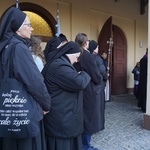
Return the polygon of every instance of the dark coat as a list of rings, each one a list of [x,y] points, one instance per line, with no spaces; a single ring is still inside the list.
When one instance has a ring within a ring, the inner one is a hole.
[[[132,71],[133,75],[134,73],[134,80],[135,80],[139,81],[140,79],[140,67],[136,66],[135,66],[133,70]]]
[[[101,80],[102,78],[101,82],[98,87],[100,90],[100,129],[102,130],[106,127],[104,126],[105,124],[105,90],[104,92],[105,88],[107,79],[107,75],[105,66],[104,65],[103,60],[99,55],[95,54],[93,54],[94,57],[98,68],[101,75]]]
[[[16,36],[12,38],[7,47],[2,54],[2,56],[6,62],[9,55],[9,52],[12,50],[11,47],[12,44],[17,43],[15,47],[15,52],[13,60],[13,68],[14,66],[13,73],[13,77],[17,79],[25,84],[28,92],[32,95],[39,105],[37,105],[37,114],[36,116],[39,122],[40,120],[39,125],[40,131],[38,135],[36,137],[32,138],[17,139],[13,138],[3,138],[3,145],[0,145],[1,149],[9,150],[13,149],[18,150],[46,150],[45,145],[44,137],[43,132],[44,134],[44,129],[42,126],[42,121],[40,121],[43,117],[43,110],[48,111],[50,108],[51,103],[51,99],[44,83],[44,81],[43,77],[39,71],[27,46],[26,45],[26,40],[25,40],[18,36]],[[3,77],[2,67],[2,63],[6,63],[1,61],[0,62],[0,79],[4,78]]]
[[[60,138],[72,138],[82,134],[83,130],[83,91],[82,91],[88,84],[90,80],[90,77],[86,72],[82,71],[79,74],[76,70],[71,64],[68,59],[63,56],[59,58],[54,60],[49,66],[45,75],[45,82],[47,86],[49,92],[51,96],[52,101],[51,108],[50,112],[44,117],[45,132],[51,137]]]
[[[103,57],[101,57],[103,61],[106,71],[107,71],[108,63],[107,57],[106,59],[103,59]]]
[[[81,69],[85,71],[90,75],[91,79],[90,83],[88,85],[84,90],[83,104],[84,112],[84,130],[83,134],[92,134],[97,132],[100,131],[100,90],[98,87],[101,82],[101,77],[100,73],[96,64],[96,62],[93,55],[88,52],[89,51],[84,50],[82,55],[81,56],[79,61],[81,66]]]
[[[17,43],[17,45],[15,47],[15,52],[13,60],[13,64],[14,70],[13,68],[14,77],[25,84],[27,91],[30,93],[40,106],[38,106],[38,111],[39,113],[37,115],[38,120],[41,120],[43,117],[43,110],[49,111],[51,103],[49,94],[44,83],[44,81],[43,77],[39,71],[27,46],[26,42],[27,41],[22,38],[16,35],[10,40],[10,41],[7,48],[6,48],[2,54],[3,60],[5,60],[6,61],[9,55],[9,53],[12,49],[11,50],[11,46],[13,43]],[[0,79],[4,78],[3,77],[3,73],[1,69],[0,74]],[[0,67],[2,70],[2,63],[0,60]],[[42,111],[41,106],[43,109]],[[5,63],[4,61],[3,63]]]
[[[146,54],[140,61],[140,78],[139,82],[138,95],[138,107],[141,107],[141,110],[144,112],[146,112],[146,103],[147,87],[147,71],[148,57]]]
[[[108,79],[105,65],[104,64],[103,60],[99,55],[95,54],[94,53],[94,57],[98,68],[102,77],[102,83],[103,81],[105,85],[107,80]]]

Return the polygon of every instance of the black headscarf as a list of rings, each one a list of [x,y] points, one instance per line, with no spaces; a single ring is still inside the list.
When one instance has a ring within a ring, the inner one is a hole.
[[[97,47],[98,45],[96,41],[92,40],[91,40],[89,44],[89,49],[88,49],[92,54],[93,52]]]
[[[0,54],[9,41],[13,36],[18,29],[20,28],[24,21],[26,17],[26,14],[24,13],[20,10],[14,7],[11,7],[11,9],[10,7],[4,15],[2,19],[1,25],[0,28]]]
[[[62,42],[67,41],[68,43],[68,41],[65,35],[61,33],[59,36],[59,37]]]
[[[56,50],[57,48],[61,43],[60,39],[58,38],[60,37],[55,37],[53,38],[48,41],[44,51],[44,53],[46,61],[47,61],[48,57],[49,57],[49,53]]]
[[[44,77],[46,73],[50,64],[55,60],[66,54],[71,54],[81,52],[80,48],[79,48],[78,44],[72,41],[71,41],[67,43],[66,44],[59,48],[54,50],[54,51],[49,52],[48,56],[49,55],[46,65],[45,65],[43,70],[42,73]]]

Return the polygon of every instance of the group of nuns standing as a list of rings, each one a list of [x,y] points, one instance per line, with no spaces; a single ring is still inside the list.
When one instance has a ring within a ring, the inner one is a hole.
[[[13,60],[13,77],[22,82],[26,86],[26,90],[31,94],[35,101],[39,104],[41,109],[37,109],[37,117],[40,130],[36,137],[19,139],[6,137],[0,137],[0,149],[3,150],[73,150],[99,150],[90,144],[92,134],[104,129],[104,93],[106,73],[103,70],[103,66],[99,57],[96,53],[94,55],[93,51],[97,48],[97,44],[95,41],[91,44],[86,34],[80,33],[76,36],[75,41],[66,42],[62,42],[60,37],[53,37],[47,44],[44,53],[45,55],[46,63],[42,72],[39,71],[34,61],[29,49],[29,40],[34,29],[32,28],[29,17],[19,9],[12,7],[5,13],[2,19],[0,30],[0,79],[3,79],[3,64],[7,60],[12,49],[12,44],[15,45],[15,52]],[[63,38],[66,38],[62,35]]]

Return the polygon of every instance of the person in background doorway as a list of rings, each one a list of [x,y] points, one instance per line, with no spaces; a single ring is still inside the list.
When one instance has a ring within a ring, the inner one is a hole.
[[[136,65],[132,71],[132,72],[134,75],[134,95],[137,99],[138,97],[138,89],[140,77],[140,62],[137,62]]]
[[[84,128],[83,132],[82,137],[83,150],[99,150],[91,145],[91,135],[101,130],[100,127],[100,94],[97,94],[97,88],[101,82],[101,76],[95,60],[93,55],[92,55],[88,49],[89,47],[89,40],[86,34],[82,33],[78,33],[75,38],[75,42],[77,42],[81,50],[82,51],[78,61],[78,67],[76,63],[76,66],[75,66],[78,71],[78,69],[86,71],[90,76],[91,78],[91,80],[87,87],[84,89],[83,94],[83,107],[84,115],[83,113],[84,124]]]
[[[105,92],[105,101],[109,101],[110,99],[110,91],[109,80],[110,72],[110,68],[108,68],[108,66],[107,53],[104,51],[102,51],[101,57],[103,60],[104,65],[106,70],[108,79],[107,79],[106,83]]]
[[[97,42],[96,42],[93,40],[91,40],[89,44],[89,50],[94,57],[96,61],[97,66],[101,75],[101,83],[100,83],[98,87],[97,85],[97,91],[96,93],[100,95],[99,99],[100,103],[100,128],[102,131],[105,127],[104,128],[105,120],[105,88],[107,79],[107,75],[106,70],[104,65],[103,60],[98,54],[98,46]]]

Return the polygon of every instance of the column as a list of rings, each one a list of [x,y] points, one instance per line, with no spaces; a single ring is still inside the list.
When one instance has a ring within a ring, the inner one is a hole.
[[[150,24],[150,12],[149,7],[150,9],[150,3],[148,3],[148,69],[147,84],[147,100],[146,109],[146,113],[144,115],[144,121],[143,128],[147,130],[150,130],[150,89],[149,91],[150,87],[150,66],[149,68],[150,64],[150,26],[149,28]]]

